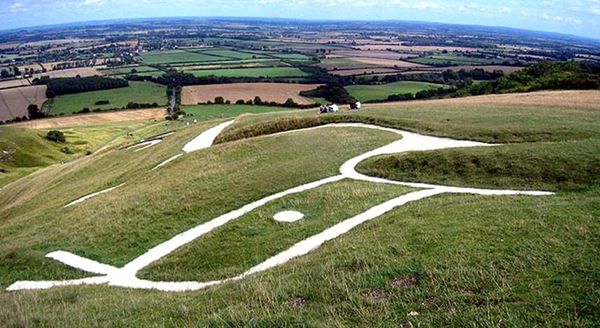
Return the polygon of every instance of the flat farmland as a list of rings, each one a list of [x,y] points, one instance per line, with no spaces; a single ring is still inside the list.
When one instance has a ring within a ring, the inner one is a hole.
[[[149,65],[158,64],[188,63],[219,61],[224,59],[221,57],[214,56],[198,51],[199,52],[180,50],[172,50],[170,51],[160,51],[143,53],[141,56],[144,63]]]
[[[244,68],[222,69],[207,69],[186,71],[186,73],[190,73],[198,77],[211,76],[211,75],[225,77],[265,77],[269,78],[292,77],[305,77],[310,75],[297,68],[293,67],[261,67],[257,68]]]
[[[354,61],[365,64],[372,65],[389,67],[408,68],[417,68],[428,67],[427,65],[416,63],[411,62],[403,60],[394,60],[390,59],[376,58],[359,57],[357,58],[353,58]]]
[[[370,58],[377,58],[394,60],[411,58],[418,57],[415,54],[399,53],[393,51],[381,50],[370,50],[372,51],[364,50],[344,50],[340,51],[335,51],[334,53],[341,56],[351,58],[363,57]]]
[[[443,56],[433,56],[414,58],[410,59],[411,62],[428,65],[444,64],[453,65],[473,65],[492,64],[498,60],[483,58],[473,57],[453,55],[445,55]]]
[[[24,86],[29,86],[30,84],[28,80],[26,79],[13,79],[15,80],[10,80],[0,81],[0,89],[4,89],[17,87]]]
[[[83,126],[101,123],[108,123],[134,121],[155,120],[162,120],[166,115],[166,110],[163,108],[156,108],[152,109],[131,110],[99,113],[92,113],[84,115],[76,115],[43,119],[33,120],[12,124],[12,126],[34,129],[42,129],[57,128],[79,126]]]
[[[360,50],[384,50],[407,51],[421,52],[434,51],[442,51],[455,52],[453,51],[462,52],[477,51],[477,48],[462,47],[442,46],[411,46],[395,44],[366,44],[354,47]]]
[[[13,119],[17,117],[27,116],[27,107],[31,104],[36,104],[41,108],[43,104],[47,99],[45,94],[46,92],[46,85],[42,86],[30,86],[8,89],[4,90],[0,90],[0,121],[4,121]]]
[[[124,108],[129,102],[140,103],[157,103],[159,106],[167,103],[166,87],[161,85],[149,82],[130,82],[128,87],[122,88],[95,91],[58,96],[48,101],[47,105],[51,110],[51,114],[71,114],[84,108],[88,108],[92,110],[99,108],[103,110],[115,108]],[[107,100],[110,104],[102,105],[96,105],[95,103],[102,100]]]
[[[316,84],[298,84],[276,83],[237,83],[233,84],[202,85],[194,86],[187,86],[182,89],[182,105],[195,105],[199,103],[205,103],[209,101],[214,101],[215,98],[220,96],[235,103],[238,99],[248,100],[254,99],[257,95],[264,101],[274,101],[280,103],[284,102],[290,98],[299,104],[309,104],[313,101],[299,95],[299,92],[314,89],[320,85]]]
[[[330,58],[326,58],[321,62],[320,66],[329,71],[339,70],[356,69],[362,69],[372,67],[378,67],[378,65],[368,64],[349,58],[339,57],[334,57]]]
[[[338,70],[330,72],[331,74],[341,76],[363,75],[372,74],[398,74],[402,72],[397,69],[391,68],[366,68],[362,69],[358,69]]]
[[[488,72],[492,72],[496,70],[500,70],[507,74],[522,70],[525,67],[517,66],[495,65],[476,65],[472,66],[458,65],[459,66],[435,67],[426,67],[420,68],[421,72],[420,73],[430,71],[441,71],[450,70],[454,71],[465,70],[482,69]],[[412,73],[417,73],[417,71],[413,71]],[[411,74],[408,71],[407,74]]]
[[[85,77],[97,75],[102,75],[96,68],[92,67],[83,67],[81,68],[76,68],[60,70],[49,71],[44,73],[40,73],[34,74],[32,78],[39,78],[42,76],[48,76],[51,78],[72,77],[76,77],[78,75],[82,77]]]
[[[404,94],[409,93],[414,94],[423,90],[435,89],[446,86],[439,84],[429,83],[423,82],[401,81],[392,83],[379,85],[352,85],[346,87],[347,91],[354,97],[361,101],[366,102],[370,101],[383,100],[387,99],[389,95]]]
[[[240,60],[253,59],[265,58],[267,57],[259,53],[250,53],[238,51],[227,49],[210,49],[206,50],[193,51],[197,53],[209,55],[217,57],[225,57],[225,59],[235,59],[233,60],[240,59]]]

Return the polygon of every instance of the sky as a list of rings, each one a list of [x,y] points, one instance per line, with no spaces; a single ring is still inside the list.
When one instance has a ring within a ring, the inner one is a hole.
[[[419,0],[415,1],[403,0],[0,0],[0,30],[24,27],[93,20],[151,17],[197,16],[202,17],[274,17],[278,18],[350,20],[408,20],[476,25],[501,26],[562,33],[600,39],[600,0],[575,0],[565,1],[543,0],[505,0],[501,1],[477,0],[470,1],[446,0]]]

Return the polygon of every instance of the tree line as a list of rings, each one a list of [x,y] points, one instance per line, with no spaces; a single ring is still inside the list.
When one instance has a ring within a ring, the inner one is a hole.
[[[591,89],[600,89],[600,67],[592,64],[572,61],[573,62],[543,62],[532,65],[520,71],[501,77],[494,81],[474,85],[457,91],[455,96],[463,96],[506,93],[529,92],[542,90]]]
[[[46,97],[51,98],[61,95],[78,93],[90,91],[103,90],[128,87],[130,83],[126,80],[95,76],[89,77],[59,78],[48,78],[46,75],[41,78],[37,78],[32,81],[33,84],[38,85],[47,85]]]

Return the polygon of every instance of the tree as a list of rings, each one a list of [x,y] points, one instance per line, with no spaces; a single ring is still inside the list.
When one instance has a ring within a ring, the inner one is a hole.
[[[296,107],[297,105],[292,98],[288,98],[284,104],[282,105],[285,107]]]
[[[256,96],[254,99],[253,103],[255,104],[253,105],[262,105],[263,101],[262,100],[259,96]]]
[[[37,119],[46,117],[45,113],[44,113],[39,109],[38,105],[34,104],[30,104],[27,108],[28,114],[29,119]]]
[[[225,102],[224,98],[220,96],[216,97],[215,96],[214,103],[217,104],[224,104]]]
[[[56,130],[52,130],[47,133],[46,138],[47,139],[51,141],[59,143],[63,143],[67,141],[66,140],[63,132]]]

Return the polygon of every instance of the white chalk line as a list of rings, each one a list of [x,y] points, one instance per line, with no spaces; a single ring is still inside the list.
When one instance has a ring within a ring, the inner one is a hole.
[[[137,148],[134,152],[138,152],[149,148],[162,142],[162,139],[157,139],[155,140],[145,141],[128,147],[126,150],[129,150]]]
[[[63,208],[65,208],[73,206],[100,195],[109,192],[125,185],[125,183],[122,183],[122,184],[103,190],[84,196],[67,204],[68,205],[63,206]]]
[[[299,130],[282,132],[274,135],[331,127],[352,127],[376,129],[401,134],[403,138],[390,144],[350,159],[340,167],[341,175],[323,179],[283,191],[246,205],[239,209],[225,214],[182,233],[154,247],[121,268],[117,268],[79,257],[67,252],[54,252],[52,258],[71,266],[88,272],[104,274],[103,276],[76,280],[54,281],[35,281],[31,282],[21,281],[10,286],[7,290],[38,289],[59,286],[87,284],[106,284],[119,287],[141,289],[155,289],[163,291],[192,291],[234,280],[238,280],[255,273],[261,272],[282,264],[296,257],[304,255],[317,248],[327,241],[341,236],[360,224],[373,219],[409,202],[415,201],[443,193],[464,193],[484,195],[524,195],[541,196],[550,195],[554,193],[539,191],[498,190],[488,189],[465,188],[426,184],[394,181],[380,178],[369,177],[356,172],[355,167],[362,161],[373,156],[403,152],[463,147],[492,146],[488,144],[418,135],[414,133],[358,123],[332,124]],[[379,183],[396,184],[425,189],[407,194],[387,201],[304,240],[282,252],[253,267],[241,275],[222,280],[205,282],[157,282],[138,279],[135,274],[140,270],[209,232],[269,202],[291,194],[313,189],[323,185],[341,180],[346,178]],[[218,135],[211,131],[212,142]],[[232,121],[221,124],[228,126]],[[197,145],[205,143],[196,141]]]
[[[222,131],[230,125],[234,123],[234,119],[226,122],[222,123],[203,132],[195,138],[186,144],[184,146],[182,149],[184,153],[181,153],[173,156],[162,162],[153,168],[152,171],[160,168],[177,159],[182,156],[186,153],[188,153],[208,148],[213,145],[215,140]]]

